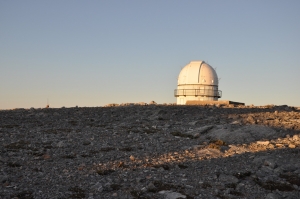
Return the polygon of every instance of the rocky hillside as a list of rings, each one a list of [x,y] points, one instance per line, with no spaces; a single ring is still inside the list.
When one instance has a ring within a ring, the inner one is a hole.
[[[91,198],[129,198],[133,199],[142,198],[146,199],[161,198],[173,199],[178,198],[219,198],[223,199],[240,198],[266,198],[270,199],[283,198],[300,198],[300,110],[286,106],[249,107],[245,106],[235,107],[154,105],[136,105],[129,104],[121,106],[84,108],[61,108],[0,110],[0,198]]]

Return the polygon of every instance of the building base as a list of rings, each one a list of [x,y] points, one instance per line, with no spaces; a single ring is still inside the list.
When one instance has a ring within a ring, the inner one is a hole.
[[[186,100],[186,105],[231,105],[229,104],[238,105],[245,105],[245,103],[231,101],[227,100],[213,101],[204,101],[192,100],[188,100],[187,102]]]

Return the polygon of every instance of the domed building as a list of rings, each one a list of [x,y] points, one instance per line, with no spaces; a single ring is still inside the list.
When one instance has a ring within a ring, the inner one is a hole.
[[[177,104],[182,105],[188,104],[189,102],[206,101],[218,101],[218,98],[221,98],[222,92],[218,88],[218,83],[219,83],[217,74],[215,70],[208,64],[203,61],[192,61],[181,70],[178,79],[177,89],[174,90],[174,95],[177,99]]]

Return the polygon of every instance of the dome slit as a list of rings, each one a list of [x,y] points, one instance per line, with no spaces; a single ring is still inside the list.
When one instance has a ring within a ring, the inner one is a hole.
[[[202,61],[199,68],[198,77],[198,83],[200,83],[200,75],[201,67],[203,63]]]

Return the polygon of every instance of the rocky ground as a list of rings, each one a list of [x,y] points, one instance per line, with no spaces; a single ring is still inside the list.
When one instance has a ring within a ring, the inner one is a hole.
[[[127,104],[121,106],[86,108],[61,108],[0,110],[0,198],[87,198],[91,199],[110,198],[153,199],[166,198],[170,199],[181,198],[219,198],[223,199],[240,198],[266,198],[270,199],[283,198],[300,198],[300,112],[297,108],[285,106],[267,106],[263,107],[245,106],[234,107],[200,106],[150,105],[147,106]]]

